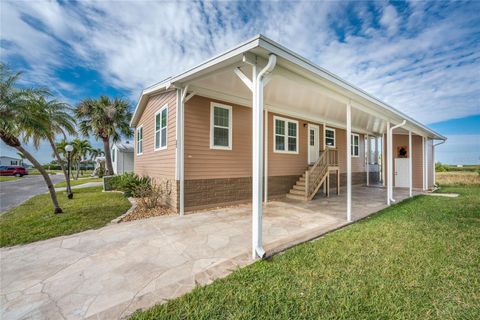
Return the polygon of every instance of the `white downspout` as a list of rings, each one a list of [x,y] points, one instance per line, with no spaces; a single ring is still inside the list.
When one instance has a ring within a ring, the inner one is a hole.
[[[262,205],[263,169],[263,141],[262,136],[264,133],[263,128],[264,103],[263,99],[264,77],[272,72],[276,64],[276,56],[271,53],[267,64],[260,72],[256,73],[256,67],[254,67],[253,78],[253,118],[252,157],[252,214],[252,229],[253,233],[252,242],[252,253],[254,260],[257,256],[262,258],[266,255],[263,247],[262,232],[262,223],[263,209]]]
[[[436,147],[440,145],[445,143],[447,141],[445,140],[442,141],[438,143],[433,145],[432,155],[433,161],[433,183],[435,189],[436,183],[436,175],[435,158],[435,147]]]
[[[393,145],[393,130],[403,126],[406,124],[406,120],[403,120],[403,122],[390,128],[389,127],[387,141],[389,142],[387,147],[388,157],[388,189],[387,191],[388,195],[388,199],[387,203],[389,206],[391,202],[395,202],[394,198],[393,197],[393,153],[392,149]]]
[[[413,157],[412,138],[412,132],[413,131],[409,130],[409,142],[408,146],[409,168],[409,197],[412,197],[413,195],[413,172],[412,163]]]
[[[268,110],[269,109],[265,108],[264,130],[264,203],[267,204],[268,200],[268,154],[269,150],[268,143],[269,131],[268,127],[269,115]]]
[[[184,171],[185,173],[184,166],[184,126],[185,128],[184,119],[185,99],[188,88],[188,84],[185,88],[181,89],[180,94],[180,101],[179,106],[180,110],[177,110],[177,116],[180,120],[178,122],[180,126],[178,133],[177,139],[179,139],[177,148],[179,157],[178,161],[179,167],[178,174],[179,172],[179,185],[180,183],[179,190],[180,194],[179,199],[179,204],[180,208],[179,213],[182,217],[184,214]]]

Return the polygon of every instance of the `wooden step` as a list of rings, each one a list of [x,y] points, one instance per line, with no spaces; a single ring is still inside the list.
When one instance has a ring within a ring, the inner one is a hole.
[[[300,177],[298,181],[304,182],[305,181],[305,177]]]
[[[286,195],[287,198],[295,200],[305,201],[307,200],[305,196],[303,196],[292,194],[291,195],[290,193]]]
[[[294,184],[293,189],[298,190],[305,191],[305,186],[304,184],[302,185],[295,185]]]
[[[305,191],[303,190],[291,189],[289,193],[292,194],[305,196]]]
[[[305,185],[305,181],[297,181],[296,184],[297,186],[301,186],[304,187]]]

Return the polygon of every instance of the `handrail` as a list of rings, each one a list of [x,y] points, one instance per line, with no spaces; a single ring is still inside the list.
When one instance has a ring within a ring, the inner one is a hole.
[[[318,190],[319,187],[323,182],[329,170],[329,166],[338,166],[338,154],[337,150],[325,149],[325,151],[321,153],[320,157],[318,159],[311,168],[306,171],[305,180],[305,195],[307,199],[311,199]]]

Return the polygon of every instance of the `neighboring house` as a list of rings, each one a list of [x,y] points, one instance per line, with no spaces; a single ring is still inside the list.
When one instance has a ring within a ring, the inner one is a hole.
[[[6,156],[0,156],[0,165],[7,166],[23,166],[23,160],[19,158],[15,158]]]
[[[434,141],[446,138],[385,103],[269,39],[260,35],[195,67],[143,90],[130,124],[135,130],[135,173],[164,181],[172,186],[169,196],[169,205],[180,213],[194,209],[221,206],[248,201],[252,202],[254,248],[261,229],[262,201],[287,195],[292,198],[309,200],[320,190],[327,192],[338,184],[346,189],[347,199],[346,208],[347,218],[351,221],[351,192],[353,184],[382,184],[387,186],[386,202],[390,204],[394,197],[394,187],[424,190],[434,188]]]
[[[115,174],[122,174],[125,172],[133,172],[134,168],[134,146],[127,141],[125,142],[116,142],[111,149],[111,156],[113,168]]]

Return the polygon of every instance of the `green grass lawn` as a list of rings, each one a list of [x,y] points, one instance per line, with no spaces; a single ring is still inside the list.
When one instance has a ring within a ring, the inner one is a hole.
[[[5,181],[11,181],[20,179],[20,177],[10,176],[0,176],[0,182]]]
[[[88,178],[81,178],[77,180],[71,180],[71,186],[74,186],[84,184],[90,182],[102,182],[103,180],[103,178],[99,178],[92,177]],[[56,189],[57,188],[62,187],[66,187],[66,181],[62,181],[55,184]]]
[[[184,296],[140,313],[133,315],[132,319],[480,319],[480,188],[443,187],[442,192],[457,192],[461,194],[458,198],[420,196],[395,205],[367,219],[330,234],[316,241],[299,245],[269,260],[257,262],[205,287],[199,287]]]
[[[45,194],[36,196],[14,209],[10,210],[0,216],[0,245],[1,247],[27,243],[63,235],[71,234],[90,229],[98,228],[105,225],[115,218],[126,212],[130,206],[130,202],[119,193],[107,193],[103,192],[101,187],[82,188],[74,191],[74,199],[70,200],[66,198],[65,192],[57,192],[57,196],[64,213],[58,215],[54,215],[49,195]]]

